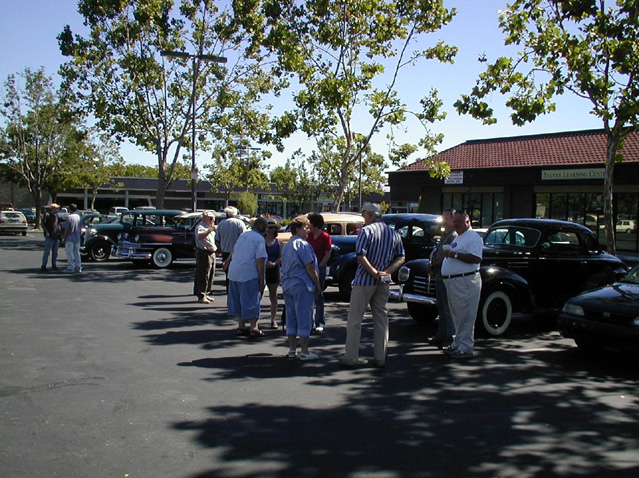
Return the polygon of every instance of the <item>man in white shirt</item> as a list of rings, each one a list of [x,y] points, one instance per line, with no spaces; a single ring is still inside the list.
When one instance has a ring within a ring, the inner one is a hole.
[[[445,258],[442,263],[441,274],[447,293],[449,306],[455,328],[455,335],[452,345],[443,351],[453,358],[471,358],[474,353],[474,328],[481,292],[481,279],[479,271],[483,252],[483,242],[480,236],[472,230],[469,216],[462,212],[457,212],[453,217],[453,226],[457,235],[451,244],[451,248],[445,252]]]

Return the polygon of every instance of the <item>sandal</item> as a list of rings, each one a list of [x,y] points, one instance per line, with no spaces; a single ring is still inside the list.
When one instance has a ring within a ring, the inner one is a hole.
[[[249,336],[250,334],[250,330],[247,328],[236,328],[235,331],[237,336]]]
[[[265,335],[263,331],[259,330],[251,330],[249,333],[250,337],[252,338],[256,338],[261,337]]]
[[[280,327],[274,322],[272,322],[270,328],[274,330],[278,329]]]

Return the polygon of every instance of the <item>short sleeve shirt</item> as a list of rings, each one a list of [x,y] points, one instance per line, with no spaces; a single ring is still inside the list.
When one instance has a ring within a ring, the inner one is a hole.
[[[209,228],[208,224],[200,220],[196,227],[195,234],[195,243],[197,248],[212,252],[216,252],[215,239],[215,232],[210,232],[203,240],[199,238],[202,233],[206,232]]]
[[[79,242],[81,239],[81,223],[79,215],[75,213],[73,213],[68,216],[66,221],[64,227],[67,232],[66,239],[67,242]]]
[[[462,234],[457,236],[451,243],[451,251],[459,253],[468,253],[481,259],[483,254],[483,242],[481,237],[472,229],[468,229]],[[477,263],[467,263],[457,259],[447,257],[443,260],[441,271],[442,276],[456,275],[479,270],[481,264]]]
[[[237,282],[247,282],[254,279],[260,279],[256,261],[260,259],[266,260],[267,256],[266,247],[266,242],[263,236],[256,231],[251,230],[242,234],[236,241],[228,271],[228,279]]]
[[[331,250],[332,245],[332,241],[330,236],[326,231],[322,231],[318,237],[314,239],[312,231],[308,236],[307,241],[312,247],[317,257],[318,262],[320,262],[324,259],[326,252]]]
[[[363,227],[359,232],[356,244],[356,254],[365,256],[375,269],[379,270],[385,270],[396,258],[405,256],[404,248],[399,234],[382,221],[376,221]],[[366,286],[378,285],[375,277],[371,276],[359,263],[353,285]]]
[[[318,270],[318,265],[317,258],[313,249],[309,243],[298,236],[293,236],[289,242],[284,247],[282,251],[282,289],[284,292],[297,285],[304,285],[308,291],[315,292],[315,286],[306,269],[307,265],[313,263],[316,271]]]

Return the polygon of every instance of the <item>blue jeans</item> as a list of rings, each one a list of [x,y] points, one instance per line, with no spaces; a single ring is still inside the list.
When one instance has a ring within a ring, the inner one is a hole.
[[[80,252],[80,241],[70,241],[66,240],[65,249],[66,252],[68,265],[67,266],[67,270],[70,271],[81,272],[82,268]]]
[[[320,292],[315,298],[315,327],[325,327],[325,321],[324,300],[323,291],[325,283],[326,271],[326,266],[319,266],[319,272]]]
[[[57,260],[59,244],[59,240],[49,237],[45,237],[45,247],[42,259],[42,267],[46,267],[48,260],[50,252],[51,254],[51,264],[53,268],[57,267]]]

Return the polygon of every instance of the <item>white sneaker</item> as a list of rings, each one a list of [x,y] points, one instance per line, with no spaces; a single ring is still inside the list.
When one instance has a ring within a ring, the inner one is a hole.
[[[308,354],[300,353],[299,355],[299,359],[302,361],[309,361],[318,359],[319,357],[318,355],[313,353],[314,352],[309,352]]]

